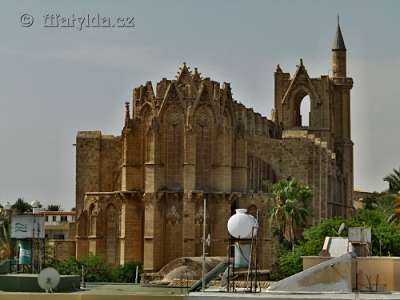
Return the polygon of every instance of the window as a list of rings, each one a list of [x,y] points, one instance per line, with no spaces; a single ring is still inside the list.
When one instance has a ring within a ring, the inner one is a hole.
[[[49,221],[49,217],[47,216],[45,216],[45,221],[48,222]]]
[[[56,222],[56,216],[53,216],[52,219],[53,222]]]
[[[310,125],[310,121],[311,103],[310,98],[307,94],[302,100],[300,106],[300,114],[301,126],[304,127],[309,127]]]
[[[53,238],[56,239],[64,240],[64,234],[54,234]]]
[[[67,216],[61,216],[61,222],[67,222]]]

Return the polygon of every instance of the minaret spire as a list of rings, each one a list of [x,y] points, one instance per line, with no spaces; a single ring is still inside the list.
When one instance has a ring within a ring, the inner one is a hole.
[[[335,37],[332,49],[332,76],[335,77],[342,77],[340,78],[346,77],[346,68],[347,63],[346,54],[346,48],[341,30],[339,20],[339,14],[337,17],[337,28]]]
[[[346,50],[345,44],[341,30],[339,20],[339,15],[337,15],[337,29],[333,45],[332,50]]]

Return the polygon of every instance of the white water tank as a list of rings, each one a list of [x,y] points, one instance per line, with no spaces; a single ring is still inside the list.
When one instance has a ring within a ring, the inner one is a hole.
[[[33,210],[33,214],[36,214],[40,212],[40,207],[41,205],[39,201],[35,200],[31,202],[31,205]]]
[[[253,234],[254,237],[257,232],[258,224],[256,219],[251,215],[247,213],[247,209],[236,209],[236,213],[229,218],[227,225],[228,231],[233,238],[242,239],[251,239]]]

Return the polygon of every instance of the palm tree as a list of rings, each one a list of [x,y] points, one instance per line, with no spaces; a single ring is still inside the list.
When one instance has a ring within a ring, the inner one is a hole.
[[[388,222],[392,224],[396,223],[398,224],[400,220],[400,194],[390,194],[386,197],[391,197],[392,201],[391,210],[392,212],[389,216],[387,220]]]
[[[394,169],[393,168],[393,173],[390,174],[385,177],[384,178],[383,180],[389,183],[389,192],[393,193],[397,193],[400,192],[400,167],[398,170]]]
[[[312,197],[312,191],[308,186],[304,186],[292,179],[282,180],[273,186],[273,192],[275,200],[275,203],[272,209],[270,219],[271,223],[275,223],[278,228],[279,235],[291,243],[292,249],[294,248],[295,234],[298,230],[305,227],[307,220],[307,218],[310,214],[310,210],[306,207]]]

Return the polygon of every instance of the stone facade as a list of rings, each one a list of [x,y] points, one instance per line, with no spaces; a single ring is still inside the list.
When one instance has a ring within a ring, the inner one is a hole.
[[[267,215],[271,205],[270,188],[279,179],[293,177],[313,188],[312,216],[310,223],[318,223],[321,219],[337,215],[346,216],[351,212],[353,183],[353,145],[350,134],[350,93],[353,79],[346,77],[346,50],[340,46],[332,48],[334,74],[311,79],[301,59],[294,76],[283,72],[279,65],[275,73],[275,109],[270,120],[233,99],[230,84],[217,82],[201,76],[196,67],[192,72],[184,63],[174,80],[162,79],[154,88],[151,81],[134,89],[132,104],[126,103],[124,124],[121,136],[107,136],[98,131],[78,132],[76,146],[77,257],[91,253],[102,256],[111,264],[122,264],[129,261],[142,261],[146,271],[156,271],[174,258],[201,255],[201,244],[203,213],[203,199],[207,198],[207,231],[211,237],[211,244],[207,252],[211,256],[226,256],[228,237],[226,223],[235,208],[247,208],[255,215],[258,209],[261,226],[260,251],[261,268],[271,268],[274,247]],[[300,106],[305,96],[310,96],[310,126],[303,127]]]
[[[49,247],[45,250],[48,251],[47,255],[59,261],[64,261],[70,259],[70,258],[75,256],[76,248],[76,244],[75,240],[49,240]]]

